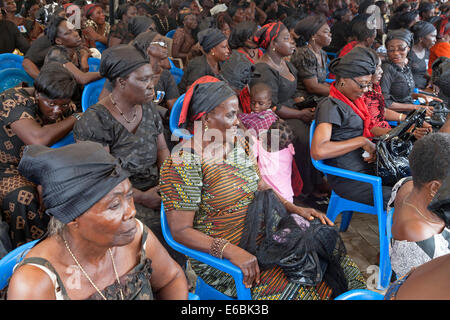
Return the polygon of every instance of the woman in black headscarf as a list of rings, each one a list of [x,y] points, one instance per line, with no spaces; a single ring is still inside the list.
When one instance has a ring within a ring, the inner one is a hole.
[[[346,274],[352,276],[325,276],[312,285],[307,285],[292,281],[280,267],[273,264],[264,268],[259,266],[260,255],[247,248],[242,241],[250,231],[246,226],[250,212],[259,214],[263,212],[251,208],[259,191],[267,190],[258,174],[258,170],[251,147],[244,139],[236,134],[238,121],[237,115],[239,103],[234,91],[225,83],[213,77],[205,76],[193,83],[186,94],[179,122],[180,127],[187,127],[194,133],[193,138],[181,142],[174,150],[161,169],[161,192],[171,232],[177,241],[191,248],[209,253],[215,257],[228,259],[243,271],[243,285],[251,289],[252,299],[277,299],[281,300],[328,299],[339,292],[342,287],[346,289],[364,287],[359,270],[351,265],[351,261],[348,257],[342,258],[339,269],[344,269]],[[301,226],[307,228],[314,223],[324,231],[334,230],[325,215],[312,209],[301,208],[271,192],[273,201],[279,204],[278,208],[294,214]],[[226,295],[236,296],[235,284],[232,277],[211,267],[206,264],[191,260],[194,271],[204,281]],[[337,251],[342,248],[335,243],[341,243],[339,239],[333,238]],[[260,225],[254,222],[252,230],[261,230]],[[332,287],[333,281],[344,285]],[[270,247],[274,252],[278,248]],[[329,263],[327,270],[332,270]],[[327,232],[316,232],[322,235]]]
[[[133,203],[132,186],[128,178],[130,174],[120,166],[120,162],[108,153],[100,144],[92,142],[82,142],[57,149],[52,149],[38,145],[33,145],[26,148],[19,166],[20,173],[34,183],[41,186],[41,193],[46,213],[51,216],[48,236],[33,247],[22,262],[17,266],[9,284],[7,298],[25,300],[43,299],[48,300],[120,300],[187,299],[187,282],[182,270],[168,254],[151,231],[135,218],[136,211]],[[77,265],[76,280],[71,268]]]
[[[129,32],[133,35],[134,38],[138,36],[140,34],[147,31],[156,31],[156,27],[155,23],[152,18],[145,16],[135,16],[130,19],[128,24],[128,28]]]
[[[429,56],[429,50],[436,42],[437,30],[431,23],[424,21],[418,21],[411,29],[414,36],[414,44],[409,53],[408,57],[416,88],[423,89],[429,86],[430,76],[427,72]]]
[[[100,143],[114,156],[121,160],[122,166],[130,172],[130,178],[133,188],[133,196],[137,211],[137,217],[159,237],[161,242],[165,244],[160,230],[159,211],[161,200],[159,193],[159,168],[167,157],[169,153],[164,137],[162,120],[155,106],[152,102],[154,98],[153,70],[148,59],[143,56],[141,52],[132,46],[126,45],[120,45],[103,51],[100,69],[100,73],[110,81],[113,87],[110,94],[88,109],[74,128],[74,136],[77,141],[92,141]]]
[[[184,8],[179,11],[178,17],[178,22],[179,26],[176,30],[173,36],[172,53],[172,57],[177,58],[181,58],[184,64],[188,63],[188,58],[190,58],[190,52],[196,42],[195,33],[195,29],[196,31],[199,23],[197,16],[188,8]]]
[[[217,76],[220,74],[221,64],[228,59],[231,53],[228,45],[228,41],[225,35],[217,28],[207,28],[198,33],[198,41],[204,52],[204,55],[195,58],[191,60],[185,69],[183,76],[179,84],[180,93],[184,93],[193,82],[199,78],[206,75]]]
[[[336,167],[358,172],[374,175],[375,144],[369,140],[372,136],[370,130],[373,125],[369,112],[362,98],[363,94],[368,91],[372,77],[376,70],[378,58],[373,50],[361,47],[357,47],[344,56],[333,60],[330,66],[330,71],[336,75],[336,81],[331,85],[330,96],[320,101],[316,113],[316,127],[311,145],[311,156],[317,160],[325,160],[326,164]],[[344,198],[373,206],[373,185],[330,175],[326,177],[335,193]],[[390,194],[391,187],[383,187],[383,200],[386,204]],[[367,158],[362,156],[364,152],[368,153]]]
[[[385,99],[386,107],[395,111],[408,112],[412,110],[416,110],[419,106],[414,104],[414,99],[418,97],[424,97],[427,101],[433,99],[432,97],[414,93],[415,83],[407,57],[413,44],[413,34],[407,29],[389,30],[385,43],[386,45],[388,60],[382,63],[383,75],[380,84]],[[431,116],[433,107],[427,107],[427,116]]]
[[[292,56],[291,61],[297,69],[298,73],[298,82],[297,91],[304,97],[306,101],[305,105],[310,106],[316,104],[321,97],[328,96],[330,87],[326,82],[327,74],[327,54],[322,48],[328,46],[331,42],[331,32],[325,17],[321,16],[310,16],[301,20],[296,24],[295,31],[299,38],[297,42],[299,46]]]
[[[43,67],[34,83],[34,88],[12,88],[0,93],[0,122],[3,129],[0,133],[0,152],[3,156],[0,166],[0,202],[2,210],[2,220],[8,222],[12,245],[12,249],[29,241],[40,238],[47,230],[48,218],[40,212],[39,200],[36,186],[18,173],[17,167],[22,156],[24,147],[32,144],[51,145],[63,138],[71,131],[80,114],[71,116],[75,108],[71,100],[77,85],[76,81],[70,72],[60,64],[50,63]]]
[[[115,17],[119,22],[113,25],[108,36],[108,47],[112,47],[119,44],[128,44],[132,39],[133,41],[134,36],[128,29],[128,24],[130,19],[136,16],[137,12],[136,7],[130,3],[126,3],[119,6],[115,13]]]
[[[272,101],[276,109],[275,111],[280,118],[285,119],[288,124],[294,131],[294,135],[295,161],[303,181],[303,193],[310,196],[314,199],[324,196],[319,190],[319,186],[323,184],[323,177],[314,167],[309,156],[309,125],[314,116],[314,107],[308,107],[299,110],[298,104],[303,100],[298,98],[296,93],[297,87],[297,70],[293,64],[283,58],[293,54],[295,48],[295,44],[287,28],[282,23],[278,22],[265,25],[256,32],[254,39],[258,46],[266,50],[266,52],[255,66],[255,72],[259,73],[261,77],[252,81],[250,85],[260,82],[264,82],[270,86],[272,90]]]

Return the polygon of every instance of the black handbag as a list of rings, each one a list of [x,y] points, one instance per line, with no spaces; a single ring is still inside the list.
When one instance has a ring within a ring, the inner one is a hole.
[[[401,122],[398,126],[394,128],[388,133],[378,138],[376,144],[376,173],[382,180],[382,184],[388,186],[393,186],[402,178],[410,175],[410,172],[408,156],[412,149],[415,138],[408,130],[414,125],[416,127],[422,127],[425,117],[426,109],[422,107],[408,114],[405,121]]]

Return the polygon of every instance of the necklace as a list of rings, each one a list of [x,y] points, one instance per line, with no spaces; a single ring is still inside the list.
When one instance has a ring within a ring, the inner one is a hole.
[[[161,26],[165,31],[164,33],[167,33],[169,28],[169,25],[168,18],[165,16],[164,15],[165,25],[163,23],[159,15],[160,14],[156,14],[156,18],[157,17],[159,21]]]
[[[102,293],[94,283],[86,272],[78,261],[74,254],[72,252],[65,238],[63,237],[62,236],[65,245],[68,251],[77,265],[83,273],[84,275],[90,283],[96,290],[101,296],[104,300],[107,300],[103,293]],[[109,248],[108,250],[110,254],[112,262],[113,268],[116,278],[117,284],[118,282],[121,298],[124,301],[124,297],[123,292],[121,287],[120,289],[120,282],[116,267],[112,253],[111,249]]]
[[[431,219],[427,217],[414,205],[408,202],[406,202],[406,197],[403,201],[404,204],[408,205],[416,210],[417,213],[428,222],[430,223],[437,224],[441,224],[441,221],[436,221]],[[409,196],[408,197],[409,199]]]
[[[111,93],[109,96],[111,101],[114,106],[119,112],[126,122],[129,123],[134,122],[137,116],[137,110],[135,107],[133,118],[132,120],[128,120],[125,116],[121,109],[117,106],[117,104],[113,98]]]

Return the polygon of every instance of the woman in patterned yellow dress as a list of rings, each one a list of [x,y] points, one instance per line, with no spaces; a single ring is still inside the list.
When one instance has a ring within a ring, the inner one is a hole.
[[[251,291],[253,299],[329,299],[335,296],[327,283],[323,280],[315,286],[305,286],[288,280],[280,266],[261,271],[256,257],[238,246],[245,228],[247,209],[254,199],[256,190],[263,188],[251,151],[243,139],[237,139],[237,143],[222,142],[220,136],[224,137],[226,133],[236,136],[238,100],[232,89],[222,82],[209,76],[201,78],[191,86],[186,95],[180,119],[180,123],[198,120],[201,125],[194,133],[194,138],[180,143],[165,162],[161,170],[160,189],[172,235],[179,242],[189,247],[228,259],[242,270],[245,284]],[[197,261],[191,261],[193,269],[205,282],[228,296],[237,296],[233,278],[226,274]],[[347,280],[348,290],[365,287],[364,279],[356,265],[345,255],[340,264]],[[311,209],[297,207],[284,199],[280,199],[287,210],[300,216],[304,224],[316,219],[323,224],[334,225],[323,214]],[[199,131],[208,136],[198,140]]]

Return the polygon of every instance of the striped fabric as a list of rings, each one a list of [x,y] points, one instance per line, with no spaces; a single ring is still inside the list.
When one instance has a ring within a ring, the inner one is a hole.
[[[170,158],[166,160],[161,170],[160,191],[166,211],[176,210],[181,211],[196,211],[193,224],[194,228],[212,237],[221,237],[227,239],[233,244],[238,245],[243,231],[247,208],[253,199],[259,179],[253,156],[249,154],[248,147],[238,144],[223,163],[217,163],[200,159],[198,155],[185,151],[179,154],[179,159]],[[304,299],[316,300],[329,298],[332,290],[323,282],[314,287],[308,287],[293,283],[287,280],[281,268],[276,267],[261,272],[260,284],[251,289],[253,299],[281,300]],[[191,259],[192,269],[208,284],[229,296],[237,296],[233,278],[227,274]],[[349,289],[365,288],[365,282],[357,266],[347,257],[342,263],[349,282]]]

